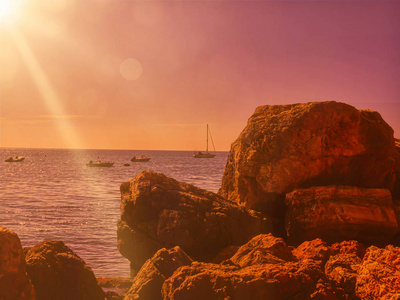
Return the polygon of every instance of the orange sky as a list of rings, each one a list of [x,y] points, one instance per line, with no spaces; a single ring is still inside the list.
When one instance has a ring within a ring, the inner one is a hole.
[[[237,137],[256,107],[261,105],[333,100],[349,103],[360,109],[368,108],[379,111],[400,138],[400,2],[392,1],[123,1],[21,0],[19,4],[6,13],[0,12],[0,101],[1,126],[0,146],[7,147],[137,149],[200,150],[205,149],[205,124],[209,123],[217,150],[229,150],[230,145]]]

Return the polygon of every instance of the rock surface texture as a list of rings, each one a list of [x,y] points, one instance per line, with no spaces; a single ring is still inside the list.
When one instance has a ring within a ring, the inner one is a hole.
[[[203,261],[208,261],[215,257],[222,249],[230,245],[240,245],[248,241],[252,237],[260,233],[270,232],[271,223],[260,214],[245,208],[224,199],[218,195],[195,187],[186,183],[179,182],[162,174],[150,171],[144,171],[132,180],[121,185],[121,217],[118,223],[118,247],[122,255],[130,260],[132,269],[137,272],[146,260],[150,258],[158,249],[165,248],[169,249],[178,245],[193,259]]]
[[[178,246],[168,250],[164,248],[159,250],[151,259],[147,260],[133,280],[133,284],[124,299],[129,300],[151,299],[153,300],[162,299],[161,294],[161,289],[164,281],[170,277],[179,267],[192,264],[192,259]]]
[[[34,288],[26,272],[26,265],[21,244],[17,235],[13,232],[2,226],[0,226],[0,299],[19,299],[21,300],[36,299],[36,296]]]
[[[103,300],[105,296],[103,291],[97,282],[95,276],[90,267],[69,248],[60,241],[45,241],[26,251],[26,256],[27,270],[28,274],[31,279],[36,291],[38,299],[46,299],[50,300],[57,299],[69,299],[73,300],[96,299]]]
[[[377,112],[365,110],[358,110],[349,105],[332,101],[273,106],[260,106],[250,118],[247,125],[238,138],[232,145],[219,194],[227,199],[278,218],[282,218],[284,213],[284,196],[296,188],[305,188],[314,186],[341,185],[374,188],[388,188],[392,193],[394,199],[400,198],[400,156],[395,144],[392,128],[387,124]]]
[[[297,189],[286,195],[285,202],[287,206],[286,223],[286,229],[289,240],[293,243],[299,243],[305,240],[313,239],[318,237],[330,243],[337,242],[344,240],[357,240],[367,244],[377,244],[386,245],[394,236],[398,230],[398,226],[394,210],[390,191],[386,189],[372,189],[343,186],[322,186],[303,189]]]

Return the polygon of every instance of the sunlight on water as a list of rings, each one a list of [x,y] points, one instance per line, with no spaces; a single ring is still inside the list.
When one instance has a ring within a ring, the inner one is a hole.
[[[117,221],[120,215],[120,196],[119,187],[122,182],[130,180],[143,170],[157,171],[174,178],[214,192],[219,190],[228,152],[219,153],[214,159],[193,159],[192,152],[174,151],[138,151],[116,150],[72,150],[50,149],[20,149],[2,148],[1,153],[0,218],[1,224],[17,233],[21,240],[23,247],[30,247],[46,239],[61,240],[78,254],[93,270],[97,276],[112,276],[129,277],[129,262],[118,252],[116,239]],[[87,168],[86,163],[91,160],[114,161],[114,166],[110,168]],[[129,162],[133,155],[143,155],[153,158],[147,163],[135,163]],[[23,155],[27,158],[22,163],[8,163],[4,162],[9,156]],[[123,163],[130,163],[130,167],[125,167]]]

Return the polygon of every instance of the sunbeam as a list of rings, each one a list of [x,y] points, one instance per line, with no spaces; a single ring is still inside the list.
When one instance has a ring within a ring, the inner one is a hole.
[[[15,26],[8,26],[13,40],[22,58],[46,105],[51,114],[56,115],[64,115],[66,114],[59,97],[51,85],[49,80],[39,62],[36,58],[25,38],[21,32]],[[82,144],[78,135],[70,123],[67,118],[58,118],[54,119],[64,140],[70,148],[83,149]]]

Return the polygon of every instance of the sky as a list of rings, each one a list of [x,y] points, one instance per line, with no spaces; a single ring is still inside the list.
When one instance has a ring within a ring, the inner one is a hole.
[[[0,0],[0,147],[112,149],[187,150],[204,150],[206,146],[206,124],[209,124],[216,150],[227,150],[243,129],[257,106],[332,100],[348,103],[359,109],[370,109],[378,111],[395,132],[395,137],[400,138],[400,1],[212,1],[46,0]]]

